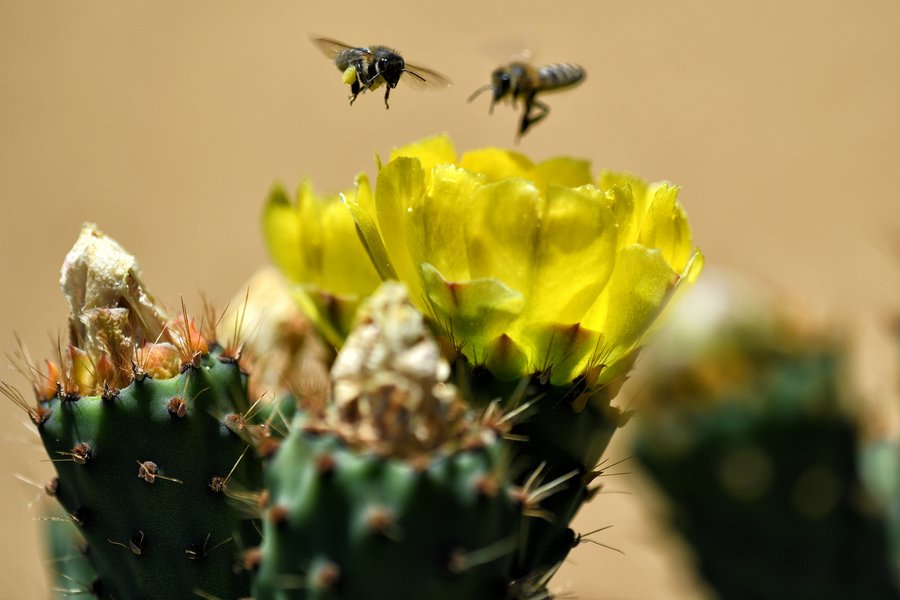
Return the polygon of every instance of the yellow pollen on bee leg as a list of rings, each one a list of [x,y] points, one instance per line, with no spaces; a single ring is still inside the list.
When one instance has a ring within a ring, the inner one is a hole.
[[[356,81],[357,77],[356,68],[351,65],[346,68],[343,73],[342,78],[343,82],[348,85],[352,85]]]

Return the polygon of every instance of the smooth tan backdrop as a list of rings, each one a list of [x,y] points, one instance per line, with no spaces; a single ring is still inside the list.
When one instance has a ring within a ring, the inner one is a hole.
[[[264,259],[257,219],[263,197],[275,178],[294,186],[303,175],[328,192],[348,186],[359,169],[374,170],[372,156],[422,136],[447,130],[461,148],[512,144],[517,114],[502,106],[489,118],[486,96],[467,106],[466,95],[486,82],[491,68],[525,46],[536,50],[538,61],[577,61],[589,71],[586,83],[572,92],[547,99],[553,111],[517,148],[539,159],[560,153],[591,158],[596,165],[678,182],[697,237],[711,264],[742,269],[809,303],[810,309],[845,318],[855,333],[874,331],[899,305],[897,167],[900,156],[900,4],[890,1],[843,2],[604,0],[573,2],[299,2],[63,0],[0,3],[0,348],[12,350],[14,329],[41,356],[64,325],[64,306],[56,285],[59,265],[85,219],[94,221],[138,255],[152,290],[174,305],[182,293],[192,303],[201,289],[222,305]],[[609,490],[632,493],[602,495],[579,517],[580,530],[615,524],[598,539],[626,551],[621,555],[590,544],[580,547],[558,577],[558,587],[585,599],[692,598],[700,596],[666,532],[654,525],[651,497],[636,474],[610,479]],[[45,595],[33,501],[37,491],[13,478],[16,472],[42,481],[50,471],[20,413],[4,403],[0,460],[0,598],[39,598]],[[386,43],[402,49],[408,59],[447,73],[457,84],[450,91],[430,93],[399,87],[387,112],[379,96],[365,96],[349,108],[339,74],[310,43],[309,34],[333,36],[354,44]],[[620,442],[609,451],[613,460],[628,455]],[[22,386],[22,381],[4,368],[2,377]],[[873,375],[873,390],[887,385]]]

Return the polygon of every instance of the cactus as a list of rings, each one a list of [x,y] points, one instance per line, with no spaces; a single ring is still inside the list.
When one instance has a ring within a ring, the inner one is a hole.
[[[118,244],[88,224],[63,265],[61,283],[70,307],[70,341],[45,379],[33,379],[39,402],[27,408],[58,474],[57,499],[88,542],[87,555],[96,574],[90,589],[99,598],[184,598],[195,594],[232,599],[249,594],[249,575],[234,569],[242,548],[258,540],[240,498],[242,491],[256,491],[260,484],[260,465],[249,445],[249,428],[243,418],[249,408],[245,378],[239,366],[239,350],[217,347],[198,332],[186,314],[171,320],[142,284],[136,262]]]
[[[629,414],[613,405],[650,327],[677,292],[694,281],[703,266],[674,186],[607,172],[595,179],[586,161],[559,157],[536,164],[516,153],[490,148],[457,155],[449,139],[441,135],[394,151],[372,187],[359,175],[355,190],[321,200],[304,183],[294,204],[275,186],[263,215],[268,248],[290,287],[263,287],[261,310],[248,301],[226,317],[236,331],[257,330],[256,350],[251,358],[237,340],[218,345],[215,314],[206,313],[198,328],[183,308],[175,319],[145,290],[133,258],[90,225],[64,263],[62,285],[70,306],[69,337],[43,375],[32,377],[37,403],[28,404],[10,388],[2,387],[32,418],[59,474],[58,499],[87,542],[95,595],[103,598],[200,597],[315,598],[503,598],[521,600],[551,597],[549,581],[578,540],[570,522],[596,491],[601,455]],[[284,296],[306,312],[332,350],[315,344]]]
[[[418,313],[408,302],[402,286],[386,286],[370,300],[333,367],[333,403],[324,413],[301,412],[268,470],[263,546],[249,557],[258,567],[255,590],[257,600],[288,598],[503,598],[511,587],[510,568],[523,511],[530,503],[526,492],[509,483],[500,432],[469,412],[454,387],[443,383],[450,371]]]
[[[428,319],[454,369],[453,378],[469,404],[485,410],[495,402],[504,412],[520,416],[511,434],[518,442],[509,445],[512,480],[521,487],[537,474],[545,482],[557,482],[557,493],[547,499],[544,523],[531,522],[523,533],[513,573],[524,579],[555,570],[563,561],[577,536],[568,527],[582,503],[593,495],[589,487],[604,449],[626,417],[610,405],[632,364],[643,335],[682,284],[694,281],[702,267],[702,254],[692,248],[690,228],[674,187],[668,183],[648,184],[635,177],[607,172],[594,180],[588,162],[559,156],[537,164],[516,153],[488,147],[458,156],[448,137],[436,136],[395,150],[379,171],[373,191],[365,174],[358,176],[356,191],[343,196],[373,269],[385,280],[399,280],[408,288],[411,301]],[[330,285],[337,291],[350,288],[339,269],[326,270],[319,256],[339,256],[345,246],[328,247],[346,222],[323,210],[319,219],[303,205],[303,192],[294,211],[279,193],[272,196],[263,217],[270,253],[287,277],[305,290]],[[334,320],[320,310],[308,311],[326,334],[335,332]],[[348,241],[347,256],[359,257],[356,241]]]
[[[645,365],[651,375],[636,443],[636,456],[670,503],[673,522],[694,550],[703,577],[725,598],[895,598],[899,596],[888,571],[884,523],[867,498],[859,474],[856,426],[838,405],[843,355],[835,341],[803,328],[761,303],[747,305],[747,289],[725,291],[711,290],[695,299],[695,316],[685,316]]]

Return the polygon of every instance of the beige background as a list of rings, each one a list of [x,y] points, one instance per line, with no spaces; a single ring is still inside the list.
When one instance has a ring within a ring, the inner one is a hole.
[[[853,333],[873,332],[899,303],[897,164],[900,147],[900,3],[886,0],[861,2],[757,0],[746,2],[648,0],[520,3],[403,1],[377,3],[74,0],[35,2],[0,0],[0,310],[0,348],[13,349],[13,329],[39,354],[49,352],[48,335],[62,330],[65,308],[56,286],[59,265],[83,220],[93,220],[138,255],[151,288],[174,305],[180,292],[192,303],[201,289],[223,304],[264,258],[256,221],[262,200],[274,178],[294,185],[305,174],[329,192],[348,185],[359,169],[374,170],[372,156],[427,134],[448,130],[461,149],[512,143],[517,114],[503,106],[488,118],[486,98],[466,106],[466,95],[487,81],[490,70],[525,45],[537,49],[539,61],[578,61],[590,74],[580,89],[548,99],[554,112],[518,148],[538,159],[562,153],[591,158],[595,164],[677,182],[708,262],[749,271],[817,310],[844,318]],[[646,492],[634,474],[610,481],[609,490],[635,493],[602,495],[579,518],[582,531],[615,523],[600,539],[626,551],[624,556],[590,545],[580,547],[557,581],[580,598],[691,598],[697,595],[663,531],[653,526]],[[12,478],[14,472],[43,480],[50,471],[18,411],[2,404],[4,453],[0,454],[0,598],[36,598],[44,596],[34,510],[27,507],[36,491]],[[354,44],[385,43],[400,47],[408,59],[447,73],[457,85],[446,93],[395,89],[391,111],[384,111],[380,97],[364,96],[350,109],[338,73],[308,41],[309,34],[330,35]],[[21,380],[4,369],[2,376],[21,386]],[[610,457],[623,457],[627,450],[613,447]],[[887,385],[873,376],[873,390]]]

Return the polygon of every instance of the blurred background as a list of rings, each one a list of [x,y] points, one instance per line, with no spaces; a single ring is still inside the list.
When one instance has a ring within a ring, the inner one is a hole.
[[[896,196],[900,141],[900,3],[890,1],[791,3],[777,1],[672,3],[665,0],[501,3],[475,2],[304,3],[282,0],[254,4],[232,0],[140,3],[105,0],[28,3],[0,0],[0,271],[0,348],[13,351],[17,331],[36,356],[50,354],[50,342],[65,326],[65,307],[57,286],[59,265],[85,220],[93,221],[138,256],[147,283],[162,300],[197,305],[200,290],[222,306],[265,259],[257,222],[263,198],[274,179],[293,187],[308,175],[320,191],[340,191],[362,170],[374,171],[373,154],[440,131],[449,132],[460,150],[489,145],[512,146],[519,113],[501,105],[488,117],[486,96],[467,106],[465,97],[488,80],[491,69],[527,47],[539,62],[573,61],[587,68],[587,81],[576,90],[545,98],[553,112],[516,147],[536,160],[560,154],[590,158],[594,165],[676,182],[709,266],[737,269],[806,304],[810,312],[839,320],[861,351],[859,379],[872,398],[892,386],[879,366],[894,359],[880,332],[900,306],[900,210]],[[557,587],[581,598],[703,598],[706,592],[684,571],[687,561],[665,528],[657,524],[655,499],[637,473],[612,478],[600,495],[575,522],[582,531],[614,524],[597,539],[626,553],[584,543],[557,577]],[[0,528],[7,538],[0,553],[0,598],[37,598],[46,596],[35,510],[28,507],[39,492],[14,478],[15,472],[42,482],[52,470],[18,409],[1,404],[4,452],[0,453]],[[456,84],[448,91],[420,91],[400,85],[385,112],[380,93],[363,95],[351,109],[339,73],[308,40],[310,35],[331,36],[353,45],[386,44],[400,48],[407,60],[446,73]],[[629,450],[615,441],[608,457],[625,458]],[[25,389],[25,383],[4,365],[3,378]]]

